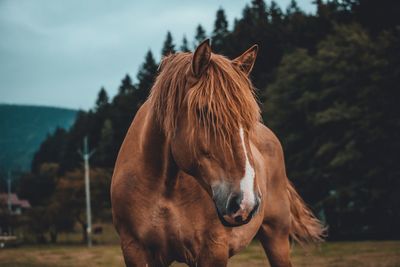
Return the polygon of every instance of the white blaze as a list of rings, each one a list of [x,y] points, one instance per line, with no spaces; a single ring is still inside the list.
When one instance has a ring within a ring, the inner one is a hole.
[[[241,179],[240,184],[240,188],[243,193],[243,198],[241,204],[241,208],[244,209],[247,207],[253,207],[255,203],[254,186],[254,184],[255,172],[253,168],[250,164],[247,154],[247,152],[244,140],[244,133],[243,128],[240,128],[240,135],[245,157],[245,170],[244,177]]]

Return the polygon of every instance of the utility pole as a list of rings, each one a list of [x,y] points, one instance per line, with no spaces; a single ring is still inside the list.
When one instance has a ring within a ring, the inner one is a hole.
[[[87,243],[88,247],[92,247],[92,222],[91,211],[90,190],[90,183],[89,160],[91,156],[92,156],[94,152],[93,151],[89,152],[88,143],[88,138],[89,137],[85,136],[83,142],[83,152],[80,152],[81,155],[84,161],[85,181],[86,206],[87,228],[86,227],[87,235]]]
[[[8,205],[8,209],[11,215],[12,210],[11,195],[11,172],[9,169],[8,174],[7,185],[8,197],[7,201]]]

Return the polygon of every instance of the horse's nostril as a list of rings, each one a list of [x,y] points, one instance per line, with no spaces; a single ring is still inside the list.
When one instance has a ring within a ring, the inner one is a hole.
[[[228,214],[233,214],[237,212],[240,208],[240,206],[241,198],[239,196],[233,196],[227,201],[229,201],[227,209]]]
[[[243,219],[241,215],[237,215],[239,216],[234,217],[235,222],[240,223],[244,220]]]

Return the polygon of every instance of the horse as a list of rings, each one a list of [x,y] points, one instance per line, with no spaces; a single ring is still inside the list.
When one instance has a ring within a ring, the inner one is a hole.
[[[249,76],[256,58],[258,46],[254,45],[234,60],[212,53],[209,40],[204,40],[193,53],[183,52],[171,54],[163,58],[159,66],[158,75],[148,97],[136,114],[119,151],[111,183],[111,194],[113,222],[120,239],[122,252],[126,266],[167,266],[175,261],[185,263],[190,266],[227,266],[229,258],[242,250],[257,236],[272,266],[291,266],[290,255],[290,240],[302,242],[323,241],[324,228],[293,187],[286,174],[282,146],[273,132],[262,124],[259,106]]]

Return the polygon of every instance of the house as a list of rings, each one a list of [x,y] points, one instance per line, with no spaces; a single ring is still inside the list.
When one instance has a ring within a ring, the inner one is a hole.
[[[0,193],[0,204],[10,208],[12,214],[18,215],[22,213],[25,210],[31,208],[31,206],[28,200],[23,199],[19,199],[17,194],[13,193],[9,194],[7,193]]]

